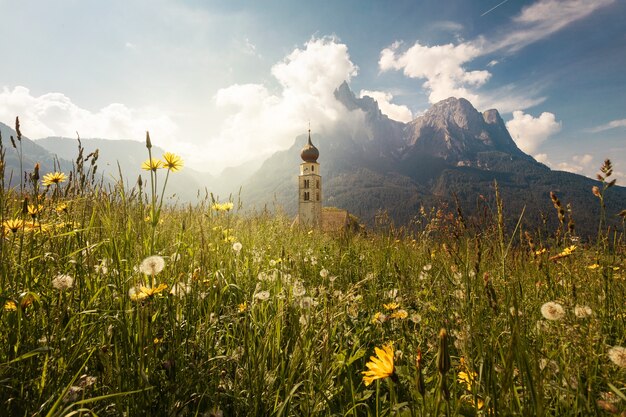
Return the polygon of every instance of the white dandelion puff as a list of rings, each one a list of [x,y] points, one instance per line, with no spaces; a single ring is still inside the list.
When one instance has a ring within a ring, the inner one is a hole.
[[[615,364],[622,368],[626,368],[626,348],[619,346],[613,346],[608,352],[609,359]]]
[[[590,317],[593,313],[592,309],[590,307],[586,306],[576,305],[574,309],[574,313],[577,318],[585,318]]]
[[[73,287],[74,280],[70,275],[64,274],[60,274],[56,276],[55,276],[52,281],[52,286],[56,289],[60,291],[64,291]]]
[[[164,269],[165,263],[164,259],[160,256],[154,255],[144,259],[141,263],[139,267],[139,271],[146,275],[149,275],[153,276],[158,274]]]
[[[254,296],[254,298],[260,300],[260,301],[264,301],[269,299],[270,295],[269,291],[265,290],[263,291],[257,292]]]
[[[559,304],[555,302],[547,302],[541,306],[541,313],[543,317],[549,320],[556,321],[563,319],[565,316],[565,311],[563,307]]]

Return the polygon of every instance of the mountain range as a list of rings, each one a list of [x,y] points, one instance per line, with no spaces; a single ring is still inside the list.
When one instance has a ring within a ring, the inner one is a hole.
[[[598,181],[569,172],[553,171],[518,149],[497,110],[478,111],[464,98],[449,98],[433,105],[429,110],[409,123],[394,121],[381,112],[376,101],[368,96],[357,98],[345,82],[335,91],[335,97],[352,113],[358,112],[360,123],[339,119],[331,129],[312,135],[313,143],[319,148],[324,205],[347,209],[365,224],[373,225],[377,216],[383,209],[396,224],[408,224],[424,209],[448,205],[453,212],[457,206],[468,216],[477,216],[486,209],[493,209],[496,181],[511,227],[524,210],[523,221],[528,227],[556,227],[556,217],[549,193],[554,192],[564,204],[569,204],[580,235],[592,235],[597,229],[599,202],[590,190]],[[249,164],[228,169],[216,177],[187,168],[171,177],[168,187],[181,200],[192,201],[210,191],[222,197],[240,192],[244,206],[252,208],[279,207],[291,216],[297,212],[297,180],[301,149],[308,137],[301,134],[289,149],[275,153],[260,165]],[[82,143],[87,153],[99,149],[98,170],[106,181],[118,178],[120,169],[131,186],[142,173],[139,166],[148,155],[142,142],[99,139],[83,139]],[[77,139],[50,137],[33,141],[22,137],[24,170],[30,170],[35,161],[41,162],[43,171],[52,170],[55,159],[62,169],[70,167],[77,154]],[[606,200],[608,218],[618,225],[615,214],[626,207],[626,188],[615,186],[609,190]],[[19,172],[17,153],[7,139],[16,132],[0,123],[8,171]],[[163,151],[153,147],[153,155],[159,157]]]

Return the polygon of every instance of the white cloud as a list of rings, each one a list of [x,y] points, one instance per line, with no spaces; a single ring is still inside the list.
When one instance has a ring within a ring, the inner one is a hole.
[[[552,167],[557,170],[580,174],[583,170],[583,167],[567,162],[560,162],[562,163],[558,163],[555,167]]]
[[[438,45],[430,47],[422,45],[418,42],[404,52],[399,51],[401,44],[397,42],[381,51],[379,62],[380,71],[397,70],[402,70],[407,77],[425,79],[423,86],[429,91],[429,102],[434,103],[452,96],[457,97],[463,97],[474,103],[478,102],[478,96],[468,88],[482,86],[492,75],[486,70],[469,71],[463,66],[482,54],[480,49],[470,43]]]
[[[507,26],[506,30],[496,37],[494,41],[487,41],[486,50],[490,52],[502,49],[514,52],[530,44],[547,37],[572,23],[588,16],[600,8],[611,4],[615,0],[540,0],[522,9],[521,13],[514,17],[511,25]]]
[[[548,155],[545,153],[542,153],[534,155],[534,159],[539,162],[549,166],[550,165],[551,165]]]
[[[589,154],[585,154],[583,155],[574,155],[572,159],[573,159],[573,161],[584,166],[589,166],[590,164],[593,160],[593,156]]]
[[[529,114],[526,114],[522,111],[517,110],[513,112],[513,120],[506,122],[506,126],[519,148],[527,153],[532,153],[546,140],[552,135],[561,130],[561,122],[557,122],[554,113],[545,112],[536,118]]]
[[[233,85],[219,90],[214,98],[218,110],[225,112],[226,116],[217,134],[208,139],[208,146],[213,152],[202,157],[211,165],[224,165],[223,155],[228,155],[228,164],[234,165],[257,158],[266,157],[277,151],[288,147],[297,135],[305,133],[310,121],[313,132],[322,132],[331,127],[337,120],[351,117],[346,108],[335,99],[334,91],[344,81],[348,81],[357,74],[357,67],[351,62],[346,45],[333,38],[313,38],[305,44],[303,49],[297,48],[282,60],[273,66],[271,72],[280,85],[280,91],[272,93],[262,84]]]
[[[156,136],[170,139],[174,143],[178,127],[168,115],[162,111],[151,108],[133,109],[119,103],[113,103],[95,112],[84,109],[73,103],[70,98],[61,93],[49,93],[37,96],[33,95],[27,87],[18,86],[12,89],[4,87],[0,93],[0,120],[5,121],[14,120],[15,116],[19,115],[24,135],[34,139],[50,136],[58,136],[75,137],[77,132],[84,137],[93,137],[113,139],[125,139],[144,140],[146,130],[153,131]]]
[[[360,97],[368,96],[376,100],[382,113],[386,115],[391,119],[405,123],[414,119],[411,111],[406,105],[399,105],[391,103],[393,96],[391,93],[380,91],[361,90]]]
[[[626,127],[626,119],[621,119],[619,120],[614,120],[602,125],[598,126],[589,130],[591,131],[589,132],[596,133],[616,128],[619,128]]]

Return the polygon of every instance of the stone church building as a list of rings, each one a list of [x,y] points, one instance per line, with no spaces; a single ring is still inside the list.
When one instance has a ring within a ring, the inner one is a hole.
[[[340,232],[348,230],[354,222],[346,209],[326,208],[322,206],[322,179],[320,171],[320,165],[317,161],[319,157],[319,150],[311,143],[311,133],[309,128],[308,137],[308,141],[302,149],[300,154],[302,161],[300,164],[300,169],[298,181],[298,214],[294,222],[302,227],[314,229],[320,229],[326,232]]]

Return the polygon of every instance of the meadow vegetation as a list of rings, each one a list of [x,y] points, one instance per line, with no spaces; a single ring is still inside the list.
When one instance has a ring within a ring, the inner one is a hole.
[[[97,155],[79,155],[71,173],[39,173],[36,166],[18,188],[0,188],[0,328],[0,409],[10,416],[117,415],[277,416],[590,415],[624,415],[626,403],[626,269],[623,231],[606,229],[604,218],[598,220],[598,241],[582,245],[556,194],[552,198],[561,227],[548,233],[531,230],[505,230],[503,217],[521,215],[507,212],[494,187],[493,203],[487,203],[479,226],[470,226],[463,213],[424,209],[409,226],[394,227],[381,212],[375,227],[356,234],[324,234],[315,230],[291,227],[292,219],[279,212],[242,213],[241,202],[201,195],[195,205],[180,205],[166,199],[167,181],[184,163],[176,154],[152,155],[149,138],[145,176],[130,188],[125,178],[108,187],[97,180]],[[602,185],[592,191],[602,205],[610,196],[610,174],[604,165]]]

